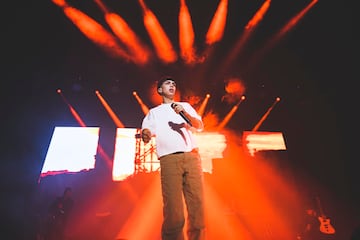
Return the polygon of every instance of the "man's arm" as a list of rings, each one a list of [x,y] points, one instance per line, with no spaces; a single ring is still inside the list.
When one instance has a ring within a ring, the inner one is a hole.
[[[183,111],[184,115],[189,119],[192,125],[192,127],[193,127],[197,129],[203,129],[203,122],[197,118],[192,116],[188,113],[185,111]]]
[[[198,130],[202,130],[204,127],[201,118],[199,118],[197,113],[190,104],[186,103],[184,103],[186,106],[187,111],[182,104],[175,103],[173,106],[174,111],[178,114],[182,113],[190,122],[193,128],[195,128]],[[196,116],[198,117],[195,117]]]

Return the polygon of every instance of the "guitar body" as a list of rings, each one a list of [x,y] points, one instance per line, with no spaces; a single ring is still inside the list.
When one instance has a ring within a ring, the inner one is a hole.
[[[316,197],[317,202],[320,213],[319,217],[318,215],[318,219],[320,222],[320,232],[324,233],[325,234],[333,234],[335,233],[335,229],[334,228],[330,223],[330,219],[326,217],[323,210],[321,205],[320,198],[318,197]]]
[[[331,225],[330,220],[330,219],[323,216],[319,216],[318,219],[320,222],[320,231],[325,234],[334,234],[335,232],[335,230],[333,226]]]

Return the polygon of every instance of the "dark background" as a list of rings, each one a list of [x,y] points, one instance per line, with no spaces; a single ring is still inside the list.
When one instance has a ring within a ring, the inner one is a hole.
[[[251,70],[246,67],[249,59],[259,49],[293,16],[310,1],[272,1],[270,9],[245,48],[225,73],[217,72],[219,66],[231,50],[247,22],[261,5],[262,1],[229,0],[229,16],[223,39],[215,45],[215,50],[206,63],[189,67],[180,60],[173,64],[166,65],[155,59],[150,65],[142,67],[109,57],[104,51],[87,39],[63,13],[61,9],[48,0],[5,2],[2,19],[2,46],[1,117],[3,132],[1,136],[1,182],[3,227],[17,226],[20,232],[24,225],[23,214],[28,195],[35,189],[54,126],[79,126],[56,91],[59,87],[89,126],[99,126],[104,129],[115,129],[114,124],[96,98],[94,91],[99,89],[126,127],[139,127],[143,116],[141,109],[132,95],[132,91],[137,91],[147,105],[152,105],[147,93],[154,81],[164,74],[170,74],[179,79],[179,87],[185,94],[203,97],[207,93],[213,95],[207,109],[214,112],[222,119],[233,105],[222,101],[225,94],[224,82],[227,78],[235,76],[243,80],[247,88],[247,100],[226,126],[232,131],[241,135],[242,131],[249,130],[254,126],[278,95],[282,100],[259,130],[283,132],[286,138],[290,162],[298,169],[325,186],[351,206],[358,222],[359,182],[356,130],[357,101],[355,89],[358,78],[355,71],[357,46],[354,37],[357,32],[354,1],[319,1],[294,28],[289,31]],[[196,34],[196,46],[199,51],[205,48],[204,37],[218,2],[219,1],[189,1],[188,6],[191,13]],[[173,44],[177,47],[177,13],[180,1],[151,1],[145,2],[158,17]],[[105,1],[106,5],[124,18],[145,43],[151,46],[151,42],[143,26],[140,8],[136,1]],[[106,26],[102,13],[93,1],[70,1],[71,6],[76,7]]]

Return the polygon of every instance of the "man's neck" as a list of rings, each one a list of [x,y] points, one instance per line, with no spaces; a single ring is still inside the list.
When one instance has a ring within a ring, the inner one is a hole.
[[[166,103],[173,103],[174,101],[174,99],[172,98],[168,98],[164,96],[163,97],[163,101],[161,102]]]

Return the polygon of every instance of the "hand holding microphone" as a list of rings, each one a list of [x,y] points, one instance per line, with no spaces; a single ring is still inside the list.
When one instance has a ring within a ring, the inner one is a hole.
[[[190,120],[190,119],[185,116],[185,113],[182,106],[175,103],[172,103],[171,106],[174,110],[176,113],[180,114],[181,117],[191,126],[192,126],[192,124]]]

